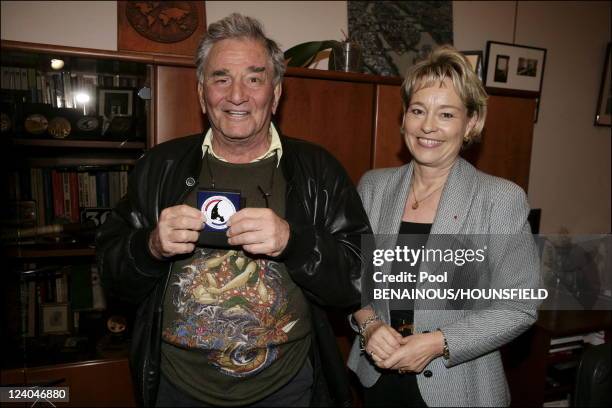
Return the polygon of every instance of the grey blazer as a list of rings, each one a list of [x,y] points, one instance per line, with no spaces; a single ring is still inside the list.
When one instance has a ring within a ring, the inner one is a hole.
[[[526,330],[537,318],[537,302],[499,302],[496,306],[479,310],[421,310],[418,299],[415,304],[414,324],[416,332],[442,330],[447,340],[451,359],[435,358],[416,378],[423,398],[428,406],[507,406],[510,402],[509,391],[498,348]],[[430,234],[522,234],[521,244],[509,250],[494,246],[490,255],[497,260],[495,271],[496,286],[534,288],[539,287],[538,256],[527,220],[529,209],[525,194],[521,188],[512,182],[480,172],[463,159],[458,158],[453,166],[443,191]],[[413,171],[413,162],[401,167],[372,170],[365,174],[359,183],[358,190],[375,234],[398,234]],[[358,376],[363,386],[372,387],[380,376],[378,369],[361,351],[356,339],[349,356],[348,365]],[[374,310],[385,322],[389,322],[389,301],[373,301]],[[429,370],[432,375],[426,378],[423,374]]]

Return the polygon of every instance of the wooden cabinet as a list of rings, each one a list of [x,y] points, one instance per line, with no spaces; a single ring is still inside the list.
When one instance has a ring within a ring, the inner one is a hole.
[[[283,95],[277,119],[283,134],[317,143],[333,153],[342,163],[354,182],[358,181],[360,176],[371,167],[372,130],[374,119],[374,101],[375,86],[370,83],[339,81],[315,78],[286,76],[283,86]]]
[[[341,162],[356,184],[364,172],[372,168],[401,166],[410,160],[410,155],[400,134],[402,115],[402,104],[400,94],[401,82],[400,78],[307,69],[289,67],[283,83],[283,93],[277,114],[273,119],[285,135],[308,140],[323,146]],[[503,96],[490,96],[488,114],[482,140],[462,152],[463,156],[484,172],[511,180],[527,191],[532,143],[535,99]],[[202,131],[206,122],[201,113],[196,91],[195,68],[165,66],[156,68],[157,77],[156,116],[155,144],[174,138]]]
[[[69,403],[54,402],[57,406],[80,407],[133,407],[137,405],[133,395],[131,378],[129,374],[128,362],[126,358],[118,358],[116,359],[86,361],[73,364],[66,364],[22,369],[6,370],[2,371],[2,385],[21,386],[52,386],[69,388]]]
[[[481,141],[468,148],[463,154],[467,160],[484,172],[510,180],[519,185],[527,192],[528,188],[533,132],[533,124],[536,106],[536,100],[532,98],[501,96],[489,96],[487,118]]]
[[[153,107],[152,111],[154,116],[152,137],[150,139],[151,146],[179,137],[203,132],[205,124],[205,120],[198,103],[197,82],[194,68],[181,66],[155,65],[154,72]]]

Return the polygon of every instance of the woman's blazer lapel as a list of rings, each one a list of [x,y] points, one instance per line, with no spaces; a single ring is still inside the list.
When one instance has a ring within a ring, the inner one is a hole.
[[[398,234],[409,189],[413,170],[413,161],[399,168],[390,176],[388,180],[380,180],[386,182],[382,194],[383,194],[378,224],[374,231],[375,234]]]
[[[476,195],[476,188],[477,172],[473,166],[459,156],[454,164],[442,192],[436,215],[431,230],[431,234],[458,234],[466,229],[462,228],[466,221],[474,199]]]

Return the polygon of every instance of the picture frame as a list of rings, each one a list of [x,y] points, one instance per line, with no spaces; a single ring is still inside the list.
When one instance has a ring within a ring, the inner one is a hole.
[[[115,116],[132,116],[134,111],[134,89],[130,88],[98,88],[97,96],[98,108],[97,107],[98,115],[103,117],[105,122],[110,122]]]
[[[606,50],[606,57],[602,74],[601,84],[597,104],[597,112],[596,110],[594,125],[612,127],[612,85],[610,78],[612,74],[612,43],[608,42]]]
[[[41,305],[41,331],[43,335],[54,334],[70,334],[70,311],[68,303],[47,303]]]
[[[544,74],[547,50],[543,48],[491,41],[487,41],[485,69],[483,74],[485,87],[490,94],[532,97],[539,97],[541,93]]]
[[[460,51],[466,58],[468,60],[474,71],[481,80],[483,80],[483,52],[479,50],[472,50],[470,51]]]

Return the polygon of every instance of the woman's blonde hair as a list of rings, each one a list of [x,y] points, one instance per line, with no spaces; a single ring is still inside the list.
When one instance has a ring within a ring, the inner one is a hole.
[[[464,137],[464,144],[469,144],[479,139],[486,119],[487,107],[487,94],[480,80],[465,57],[453,47],[448,45],[444,45],[435,49],[428,57],[412,66],[408,69],[402,87],[401,92],[404,114],[408,107],[413,94],[419,90],[440,83],[447,78],[451,80],[456,91],[466,108],[468,117],[478,116],[474,128]]]

